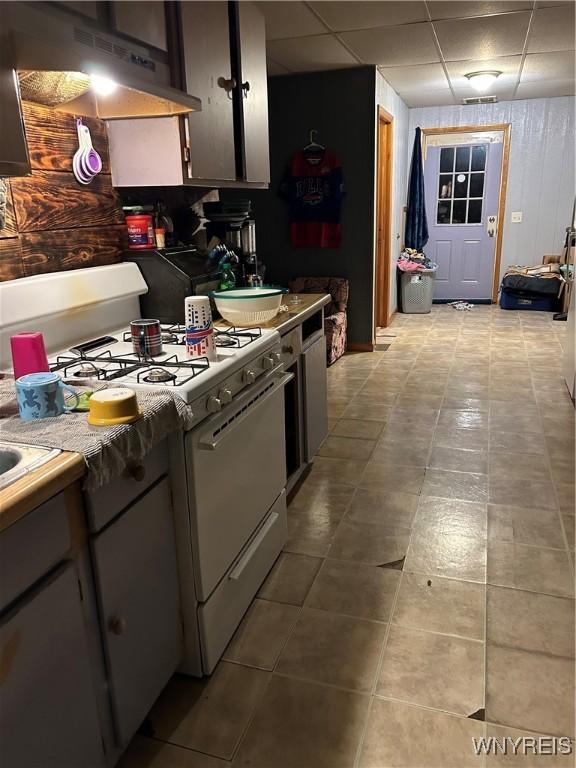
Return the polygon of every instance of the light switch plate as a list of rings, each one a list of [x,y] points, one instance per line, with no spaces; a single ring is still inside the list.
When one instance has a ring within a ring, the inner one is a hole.
[[[511,212],[511,223],[521,223],[523,219],[523,212],[521,211]]]

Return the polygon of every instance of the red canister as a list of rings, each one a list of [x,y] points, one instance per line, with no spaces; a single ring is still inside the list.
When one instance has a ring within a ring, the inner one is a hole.
[[[132,214],[126,216],[126,222],[128,231],[129,249],[146,249],[155,247],[154,233],[152,221],[152,216],[149,214]]]

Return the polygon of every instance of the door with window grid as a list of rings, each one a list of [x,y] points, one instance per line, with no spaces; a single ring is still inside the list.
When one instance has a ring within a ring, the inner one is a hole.
[[[428,256],[439,265],[436,275],[435,299],[463,299],[474,300],[491,298],[495,252],[502,151],[502,143],[475,143],[450,146],[429,146],[426,151],[425,168],[425,186],[429,241],[425,249]]]

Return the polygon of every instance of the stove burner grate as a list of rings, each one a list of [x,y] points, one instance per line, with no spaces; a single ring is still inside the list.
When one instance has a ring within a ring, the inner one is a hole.
[[[91,376],[106,381],[110,381],[123,378],[136,373],[136,381],[154,384],[171,384],[178,387],[183,385],[200,375],[210,367],[210,363],[206,357],[195,358],[194,361],[180,359],[176,354],[170,355],[159,363],[152,359],[142,359],[135,354],[128,353],[123,355],[115,356],[108,350],[98,355],[85,355],[81,358],[74,356],[62,355],[58,356],[55,363],[51,365],[51,371],[63,370],[65,378],[69,376],[69,371],[76,372],[80,366],[86,370],[89,365],[93,366],[94,372]]]
[[[173,382],[177,379],[175,374],[163,368],[151,368],[148,372],[142,371],[137,374],[137,381],[144,381],[150,383],[164,383]]]

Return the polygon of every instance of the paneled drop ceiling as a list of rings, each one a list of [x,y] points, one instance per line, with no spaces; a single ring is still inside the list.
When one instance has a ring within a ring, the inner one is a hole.
[[[489,1],[431,0],[371,1],[321,0],[317,2],[274,1],[258,3],[266,18],[269,75],[276,75],[351,67],[369,64],[375,66],[409,106],[460,104],[464,97],[479,96],[464,77],[468,73],[481,70],[496,70],[502,73],[487,94],[505,100],[575,94],[575,0],[495,0]]]

